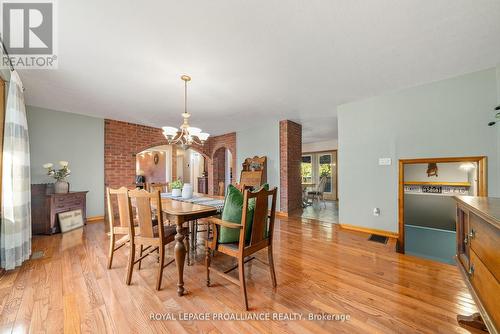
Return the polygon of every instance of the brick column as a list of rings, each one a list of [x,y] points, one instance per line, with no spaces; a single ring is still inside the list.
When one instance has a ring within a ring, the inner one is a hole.
[[[280,211],[287,213],[301,208],[302,204],[302,199],[301,172],[300,168],[302,152],[302,125],[288,120],[284,120],[280,122]]]

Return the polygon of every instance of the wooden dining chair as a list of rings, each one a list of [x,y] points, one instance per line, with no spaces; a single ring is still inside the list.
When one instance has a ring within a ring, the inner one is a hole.
[[[313,203],[315,199],[318,203],[319,204],[321,200],[322,201],[324,205],[325,209],[326,207],[326,203],[324,199],[324,193],[326,186],[327,181],[327,177],[323,176],[320,180],[319,184],[316,190],[307,192],[307,199],[311,198]]]
[[[274,221],[275,221],[276,205],[276,198],[277,188],[268,191],[263,188],[257,192],[252,192],[248,190],[244,190],[244,195],[241,224],[237,224],[229,222],[216,218],[208,218],[213,228],[213,238],[206,240],[206,284],[210,287],[210,272],[213,272],[240,286],[244,304],[246,310],[248,310],[248,303],[245,278],[244,264],[249,261],[255,259],[269,266],[273,288],[277,288],[272,249]],[[212,250],[228,255],[237,259],[238,265],[224,271],[220,271],[211,267],[211,256]],[[239,242],[223,244],[218,243],[218,236],[220,231],[220,227],[223,227],[240,230]],[[255,257],[245,259],[263,248],[267,248],[269,263],[266,263]],[[249,205],[249,201],[255,199],[255,205],[253,215],[253,222],[247,220],[247,212]],[[238,280],[227,274],[238,267],[239,272],[239,280]],[[269,197],[272,197],[270,214],[268,209],[269,203]],[[247,224],[252,224],[247,236]]]
[[[133,219],[130,218],[129,211],[130,211],[128,197],[128,190],[125,186],[118,189],[112,189],[107,186],[106,190],[108,217],[110,240],[108,258],[108,268],[109,270],[112,266],[114,252],[121,248],[130,241],[129,234],[129,227]],[[118,210],[119,224],[116,224],[115,212],[113,202],[113,198],[116,198],[116,201]]]
[[[144,258],[150,255],[157,255],[154,251],[158,250],[158,258],[159,266],[157,280],[156,289],[160,291],[163,273],[163,269],[176,260],[171,258],[165,265],[165,247],[175,240],[176,230],[176,226],[165,226],[162,215],[157,216],[158,221],[156,226],[154,225],[152,205],[161,213],[162,209],[160,191],[152,192],[136,189],[128,192],[129,214],[131,220],[133,216],[132,207],[132,200],[135,204],[139,230],[140,231],[136,231],[136,227],[132,224],[129,225],[130,249],[126,280],[126,284],[130,286],[134,265],[139,263],[139,269]],[[136,246],[140,246],[139,258],[135,260]],[[186,249],[189,249],[189,238],[184,238]],[[183,228],[180,233],[188,234],[188,228]]]
[[[161,193],[169,192],[168,191],[168,182],[166,183],[148,183],[147,189],[149,192],[153,192],[158,191]]]
[[[224,181],[219,181],[218,184],[218,195],[220,196],[224,196],[225,194],[225,185]]]

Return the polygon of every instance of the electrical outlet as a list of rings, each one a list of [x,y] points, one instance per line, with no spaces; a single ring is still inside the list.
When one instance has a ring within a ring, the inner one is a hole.
[[[373,215],[376,216],[380,216],[380,208],[374,208],[373,211]]]
[[[392,164],[392,159],[390,158],[379,158],[378,163],[378,164],[382,166],[382,165],[386,165],[387,166]]]

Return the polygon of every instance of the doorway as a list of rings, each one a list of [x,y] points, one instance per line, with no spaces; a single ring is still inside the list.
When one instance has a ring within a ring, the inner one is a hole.
[[[457,157],[450,158],[403,159],[399,161],[398,215],[399,223],[399,232],[397,246],[397,251],[452,264],[454,263],[456,230],[455,225],[455,202],[452,196],[487,196],[486,169],[486,157]]]
[[[203,178],[205,179],[204,174],[206,170],[206,161],[204,156],[200,153],[195,150],[191,149],[186,150],[178,148],[176,152],[176,171],[177,179],[185,183],[191,184],[194,192],[206,193],[206,186],[199,180]]]
[[[136,156],[136,175],[142,175],[145,183],[166,183],[171,181],[172,169],[172,161],[171,154],[172,150],[169,145],[162,145],[158,146],[155,146],[140,152]]]
[[[327,222],[338,223],[337,168],[337,150],[326,150],[328,151],[308,152],[302,152],[301,169],[303,200],[304,203],[301,215],[302,218],[316,219]],[[321,193],[321,201],[311,195],[311,191]]]

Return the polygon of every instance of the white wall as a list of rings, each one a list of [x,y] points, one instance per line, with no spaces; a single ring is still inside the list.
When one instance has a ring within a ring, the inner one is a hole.
[[[331,139],[331,140],[315,142],[311,143],[303,143],[302,146],[302,152],[318,152],[323,151],[336,150],[338,147],[338,140],[336,139]]]
[[[236,133],[236,173],[234,176],[239,183],[240,174],[242,167],[241,165],[245,158],[256,156],[267,156],[267,179],[270,187],[277,187],[279,192],[280,182],[280,149],[279,126],[279,121],[263,121],[263,124],[257,128],[247,129]],[[277,194],[277,210],[279,210],[279,193]]]
[[[427,174],[427,168],[428,164],[409,164],[405,165],[404,173],[405,181],[408,182],[468,182],[469,180],[468,172],[460,167],[463,163],[438,163],[438,175],[429,177]]]
[[[104,120],[97,118],[50,110],[32,106],[27,106],[27,116],[30,141],[31,175],[33,183],[51,183],[55,180],[46,175],[42,165],[49,162],[56,164],[61,160],[68,161],[71,174],[68,178],[71,191],[82,190],[88,190],[87,199],[87,217],[104,215]]]
[[[499,130],[487,126],[497,101],[497,81],[495,68],[408,89],[394,93],[344,105],[338,107],[339,132],[339,221],[342,223],[397,232],[398,228],[397,213],[398,197],[398,159],[409,158],[468,156],[488,156],[488,184],[490,196],[500,196],[498,155],[499,151]],[[378,166],[379,157],[392,158],[392,166]],[[381,208],[381,215],[377,217],[372,214],[374,206]]]

